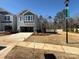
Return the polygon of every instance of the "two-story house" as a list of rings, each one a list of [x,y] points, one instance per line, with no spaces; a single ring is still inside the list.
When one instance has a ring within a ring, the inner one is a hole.
[[[1,19],[0,24],[1,25],[0,28],[1,26],[0,30],[3,31],[15,32],[16,30],[17,25],[16,20],[16,16],[9,12],[1,8],[0,9],[0,15],[1,13],[0,18],[1,18],[0,21]]]
[[[30,10],[25,10],[23,11],[17,15],[17,30],[20,32],[37,32],[39,29],[38,24],[39,26],[38,21],[39,20],[37,15]]]

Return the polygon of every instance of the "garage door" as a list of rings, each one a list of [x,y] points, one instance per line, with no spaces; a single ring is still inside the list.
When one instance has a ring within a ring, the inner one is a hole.
[[[33,32],[33,27],[20,27],[20,31],[23,32]]]
[[[11,32],[12,30],[12,26],[5,26],[5,31]]]

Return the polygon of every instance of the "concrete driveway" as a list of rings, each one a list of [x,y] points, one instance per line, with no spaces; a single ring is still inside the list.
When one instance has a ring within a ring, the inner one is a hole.
[[[23,40],[28,38],[28,37],[32,35],[32,33],[18,33],[16,34],[11,35],[8,37],[12,40],[19,41],[23,41]]]
[[[32,33],[15,33],[17,34],[13,34],[4,36],[0,36],[0,45],[3,44],[8,45],[18,42],[22,41],[21,42],[25,39],[27,39],[30,35],[31,37]]]

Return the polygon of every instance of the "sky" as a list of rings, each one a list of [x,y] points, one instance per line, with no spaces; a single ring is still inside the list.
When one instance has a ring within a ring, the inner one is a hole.
[[[23,10],[27,9],[31,9],[32,11],[38,15],[49,16],[53,16],[53,18],[56,14],[58,12],[64,9],[65,7],[64,0],[0,0],[0,8],[3,8],[8,11],[14,14],[16,14],[22,11]],[[70,16],[77,15],[79,12],[79,0],[70,0],[70,5],[69,3],[70,11]]]

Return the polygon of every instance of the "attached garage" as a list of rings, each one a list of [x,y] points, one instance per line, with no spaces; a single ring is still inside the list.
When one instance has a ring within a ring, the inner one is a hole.
[[[5,26],[5,31],[11,32],[12,30],[12,26]]]
[[[33,32],[33,30],[34,32],[33,27],[20,27],[20,31],[23,32]]]

